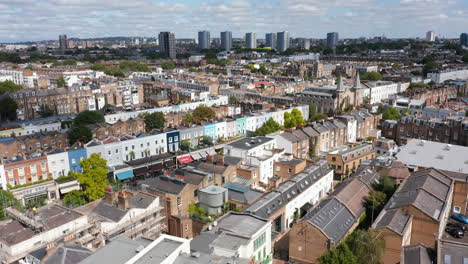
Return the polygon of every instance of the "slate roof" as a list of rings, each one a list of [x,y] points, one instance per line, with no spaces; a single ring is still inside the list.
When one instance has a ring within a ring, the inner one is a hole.
[[[319,136],[319,133],[316,131],[311,127],[304,127],[303,130],[303,132],[309,136],[310,137],[314,137]]]
[[[382,228],[386,227],[403,236],[403,232],[405,228],[409,222],[410,216],[405,212],[399,209],[392,209],[390,210],[384,210],[382,216],[383,217],[378,218],[373,226],[373,228]]]
[[[146,180],[141,181],[141,185],[142,184],[148,185],[149,188],[158,191],[165,193],[175,194],[179,194],[184,188],[186,185],[186,183],[176,178],[164,176],[164,175],[159,177],[144,179]]]
[[[404,249],[403,253],[404,257],[404,262],[402,263],[409,264],[431,264],[433,263],[428,253],[428,249],[422,245],[411,245],[409,246],[405,246]]]
[[[448,203],[450,188],[452,180],[441,172],[433,169],[428,169],[416,172],[411,174],[400,186],[397,191],[392,197],[386,205],[386,209],[393,209],[408,205],[412,205],[419,209],[424,213],[431,217],[435,220],[440,221],[444,208]]]
[[[300,141],[301,140],[290,132],[286,132],[279,135],[280,136],[286,140],[292,143],[295,143]]]
[[[59,247],[48,257],[46,259],[43,263],[46,264],[73,264],[78,263],[92,254],[94,253],[88,249],[82,247],[78,245],[71,244],[67,244]]]
[[[318,206],[305,216],[303,219],[311,223],[323,231],[329,239],[335,243],[337,243],[341,241],[352,226],[356,222],[358,218],[355,217],[350,210],[346,207],[344,203],[333,197],[333,198],[322,201]]]
[[[298,138],[303,141],[304,140],[308,140],[309,138],[303,131],[299,130],[295,130],[291,133]]]
[[[117,264],[124,263],[130,259],[137,254],[136,249],[147,245],[141,241],[137,240],[133,240],[129,238],[122,236],[118,236],[104,247],[99,249],[90,256],[84,259],[80,264],[110,263]]]

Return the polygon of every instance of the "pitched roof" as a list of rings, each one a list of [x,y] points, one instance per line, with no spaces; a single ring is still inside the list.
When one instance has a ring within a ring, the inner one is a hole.
[[[184,188],[186,185],[186,183],[176,178],[164,176],[160,176],[158,177],[145,179],[145,180],[140,183],[143,184],[148,185],[148,188],[165,193],[175,194],[179,194]]]
[[[373,226],[373,228],[380,228],[387,227],[397,233],[403,236],[403,232],[408,223],[411,216],[402,210],[398,209],[391,209],[389,210],[384,210],[382,216],[378,218]]]

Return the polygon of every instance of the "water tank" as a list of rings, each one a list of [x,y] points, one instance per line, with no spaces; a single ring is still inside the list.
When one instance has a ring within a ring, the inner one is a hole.
[[[226,188],[218,186],[209,186],[204,188],[199,191],[199,199],[200,203],[209,207],[223,207],[224,205],[227,201],[228,193]]]

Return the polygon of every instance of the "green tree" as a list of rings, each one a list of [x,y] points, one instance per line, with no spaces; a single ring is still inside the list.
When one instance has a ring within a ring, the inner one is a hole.
[[[61,76],[57,81],[57,87],[59,88],[66,87],[66,82],[63,76]]]
[[[91,129],[86,126],[80,125],[79,126],[75,126],[70,129],[68,133],[68,138],[70,145],[74,144],[78,141],[84,143],[91,141],[93,137]]]
[[[255,136],[264,136],[270,133],[276,132],[282,128],[281,125],[271,118],[265,122],[262,126],[255,130],[254,135]]]
[[[229,96],[229,104],[232,105],[236,105],[238,102],[237,98],[235,96],[231,96],[230,98]]]
[[[39,116],[44,118],[45,117],[53,116],[55,113],[56,112],[47,105],[41,105],[39,110],[38,112]]]
[[[87,111],[80,112],[74,119],[74,125],[77,126],[83,126],[91,124],[101,123],[105,122],[105,120],[104,115],[100,112],[96,111],[86,110]]]
[[[387,196],[384,192],[376,191],[371,191],[366,198],[365,205],[366,211],[368,214],[367,213],[367,217],[371,217],[370,222],[374,222],[373,221],[377,215],[378,215],[385,205],[387,201]]]
[[[383,112],[382,118],[385,120],[399,120],[401,117],[401,115],[397,108],[391,107],[387,107]]]
[[[164,128],[165,124],[165,118],[163,113],[161,112],[153,112],[155,113],[147,114],[143,115],[144,120],[146,125],[146,130],[149,131],[153,130],[154,129],[160,129]]]
[[[316,108],[315,104],[309,104],[309,120],[311,121],[315,121],[311,118],[316,114]]]
[[[216,117],[216,113],[215,112],[212,108],[208,107],[205,105],[200,105],[193,111],[192,115],[194,120],[199,121],[206,120],[210,120],[215,118]]]
[[[7,80],[6,81],[0,82],[0,94],[8,93],[13,92],[15,92],[22,89],[22,86],[20,85],[15,84],[13,81]]]
[[[161,66],[164,70],[170,70],[175,69],[176,66],[174,62],[170,61],[166,61],[162,63]]]
[[[378,183],[373,186],[375,190],[382,192],[386,194],[388,198],[390,198],[396,190],[397,186],[387,174],[380,174],[379,180]]]
[[[6,97],[0,100],[0,120],[3,121],[13,121],[17,119],[17,113],[16,111],[18,108],[17,102],[13,99],[9,97]]]
[[[291,113],[285,112],[284,115],[284,126],[287,128],[291,128],[295,126],[295,120],[292,116]]]
[[[78,207],[87,204],[88,202],[84,193],[80,190],[73,190],[65,195],[63,199],[63,203],[68,207]]]
[[[13,196],[13,194],[8,191],[0,189],[0,221],[4,220],[10,217],[5,213],[5,208],[11,207],[15,208],[19,210],[22,210],[22,206],[20,202]]]
[[[295,126],[299,125],[303,125],[305,122],[302,115],[301,111],[297,109],[293,109],[291,113],[292,117],[293,119],[294,117],[295,122]]]
[[[356,264],[358,263],[358,259],[349,248],[346,244],[347,243],[340,243],[337,247],[331,250],[329,250],[319,258],[319,263],[322,264]]]
[[[382,258],[385,247],[385,240],[384,240],[374,232],[370,230],[357,229],[349,236],[346,242],[349,248],[357,258],[363,264],[378,264],[382,262]]]
[[[190,126],[192,122],[193,123],[194,122],[193,115],[191,113],[187,113],[182,117],[182,121],[186,126]]]
[[[76,173],[76,177],[83,189],[86,197],[89,201],[93,201],[103,197],[105,189],[109,184],[107,177],[107,161],[98,154],[94,153],[88,158],[84,159],[79,162],[84,172],[80,173]]]
[[[374,81],[378,81],[383,80],[383,76],[378,72],[367,72],[360,78],[363,80]]]

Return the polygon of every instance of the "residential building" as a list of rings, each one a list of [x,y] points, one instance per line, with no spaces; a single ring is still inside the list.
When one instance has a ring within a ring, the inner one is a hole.
[[[256,49],[257,46],[256,41],[257,43],[256,37],[256,33],[254,32],[250,32],[245,34],[245,42],[246,48],[252,49]]]
[[[67,35],[63,34],[65,35],[59,35],[59,47],[62,55],[64,55],[66,50],[68,49],[68,42]]]
[[[232,48],[232,32],[228,31],[225,31],[220,33],[221,43],[221,48],[225,51],[230,51]]]
[[[65,240],[65,242],[73,242],[74,240],[82,238],[84,233],[87,233],[91,226],[86,215],[62,206],[55,204],[51,204],[38,208],[34,213],[30,212],[23,213],[11,207],[6,209],[6,213],[10,215],[12,219],[0,222],[0,241],[1,245],[0,252],[0,259],[6,263],[13,263],[25,257],[31,252],[59,240]]]
[[[433,42],[436,40],[436,35],[434,31],[428,31],[426,34],[426,41]]]
[[[5,178],[5,183],[13,187],[20,185],[23,185],[36,182],[42,180],[46,180],[52,177],[49,173],[49,168],[47,164],[47,157],[39,153],[35,155],[27,157],[19,156],[13,159],[3,161],[4,166]]]
[[[164,52],[167,57],[171,59],[176,59],[176,54],[175,37],[174,33],[168,32],[160,32],[159,35],[159,46],[161,47],[161,51]]]
[[[199,49],[202,50],[209,49],[211,45],[211,43],[210,32],[205,30],[203,31],[199,31],[198,34],[198,39]]]
[[[395,263],[399,261],[402,253],[402,247],[409,245],[415,245],[420,244],[429,248],[436,248],[436,242],[439,236],[443,233],[447,219],[451,213],[451,203],[453,192],[453,181],[448,175],[441,171],[434,169],[427,169],[412,173],[399,187],[375,221],[372,228],[384,238],[386,247],[384,251],[384,263]]]
[[[282,182],[287,180],[301,172],[306,168],[306,160],[302,159],[294,158],[292,157],[294,156],[285,154],[278,159],[274,164],[274,176],[275,176],[272,180],[278,180],[274,186],[276,186]]]
[[[332,249],[345,239],[358,225],[361,217],[365,212],[364,203],[365,199],[369,192],[373,190],[372,184],[378,179],[379,174],[369,168],[363,168],[359,174],[343,183],[328,199],[323,200],[294,225],[289,233],[289,260],[298,263],[318,263],[318,258],[328,250]]]
[[[68,173],[70,170],[70,166],[68,156],[68,152],[62,149],[58,148],[57,148],[52,151],[46,154],[47,156],[47,162],[51,178],[56,179],[59,177],[68,175]]]
[[[288,131],[275,136],[278,148],[284,149],[285,153],[292,154],[296,158],[301,159],[305,159],[308,157],[309,147],[309,137],[300,130],[297,130],[289,132]]]
[[[390,156],[394,156],[398,151],[398,146],[393,140],[384,138],[378,138],[373,140],[373,144],[376,151],[377,156],[386,155]]]
[[[346,147],[333,151],[329,152],[326,157],[327,162],[335,171],[335,180],[342,180],[346,177],[352,172],[360,166],[363,161],[368,160],[374,159],[376,156],[376,152],[374,146],[370,143],[365,143],[350,147]]]
[[[289,37],[289,32],[287,31],[282,31],[284,32],[279,32],[276,34],[277,38],[277,42],[276,46],[278,51],[281,52],[282,52],[286,51],[289,47],[290,40]]]
[[[446,171],[468,174],[468,164],[467,160],[468,154],[468,147],[441,143],[430,141],[415,139],[413,139],[400,148],[400,152],[396,156],[397,160],[400,161],[413,170],[417,170],[419,168],[433,168]]]
[[[203,232],[201,235],[193,239],[191,243],[192,249],[197,252],[205,252],[217,256],[236,259],[246,259],[261,263],[271,263],[272,259],[271,226],[271,221],[246,213],[237,213],[232,211],[217,219],[217,225],[213,226],[211,230]]]
[[[266,41],[265,44],[266,47],[271,47],[272,49],[276,49],[277,45],[276,33],[266,33],[265,38]]]
[[[444,81],[453,80],[464,80],[468,79],[468,68],[443,68],[445,69],[440,69],[433,72],[428,72],[427,77],[431,79],[434,83],[439,84],[446,82]]]
[[[332,33],[327,33],[327,47],[334,47],[338,45],[339,38],[339,34],[336,32],[330,32]]]
[[[462,33],[460,36],[460,45],[467,47],[468,47],[468,33]]]

